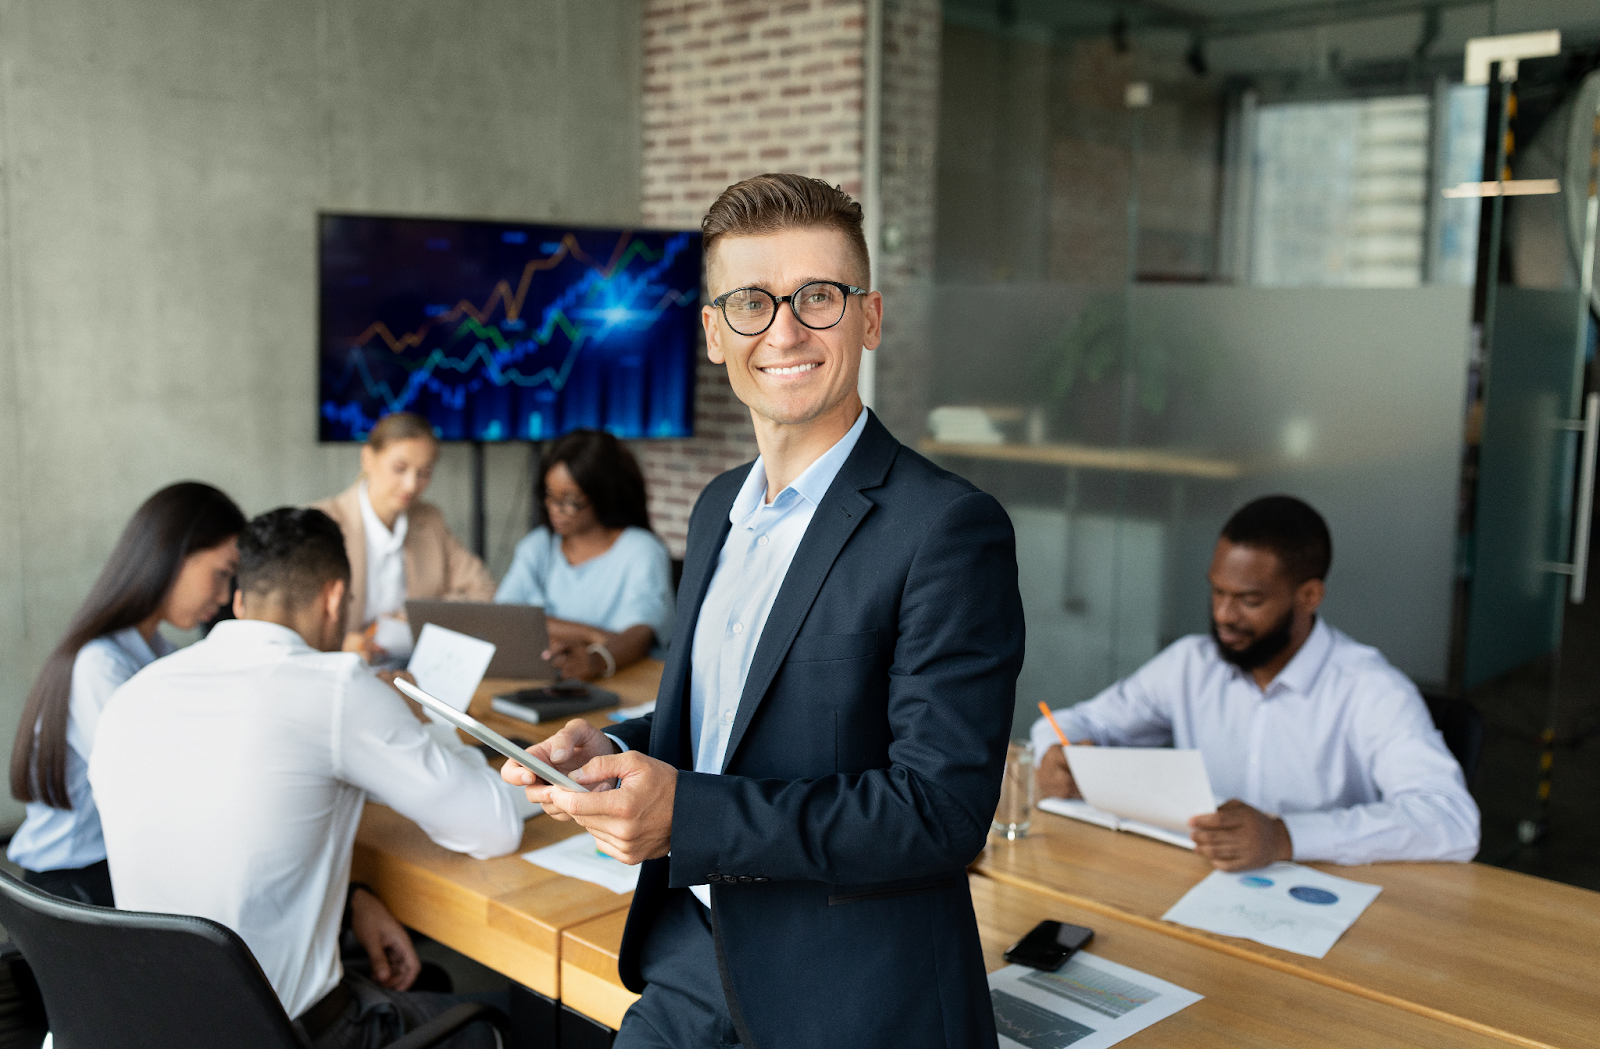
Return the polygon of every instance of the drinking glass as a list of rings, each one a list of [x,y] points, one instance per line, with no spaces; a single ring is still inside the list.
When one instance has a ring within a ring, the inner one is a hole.
[[[1035,772],[1031,748],[1027,742],[1013,742],[1008,745],[1000,801],[991,829],[1009,840],[1016,840],[1027,836],[1031,823],[1031,814],[1035,799]]]

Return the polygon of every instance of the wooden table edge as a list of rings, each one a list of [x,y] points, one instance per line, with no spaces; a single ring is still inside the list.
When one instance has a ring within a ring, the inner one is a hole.
[[[994,881],[1054,898],[1081,908],[1211,949],[1399,1009],[1531,1049],[1561,1049],[1556,1046],[1463,1017],[1342,978],[1261,954],[1255,951],[1180,925],[1126,911],[1092,898],[1071,893],[1021,877],[974,866],[971,872]]]

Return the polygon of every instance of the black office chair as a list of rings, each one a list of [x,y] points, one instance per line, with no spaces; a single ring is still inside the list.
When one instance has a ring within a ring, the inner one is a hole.
[[[1485,735],[1485,722],[1482,714],[1470,702],[1450,697],[1430,696],[1425,698],[1432,720],[1443,736],[1447,747],[1461,766],[1467,786],[1472,785],[1483,747]]]
[[[308,1049],[247,946],[235,932],[209,919],[91,907],[50,896],[0,871],[0,922],[26,957],[43,998],[56,1049],[213,1049],[221,1044],[238,1049]],[[475,1003],[456,1006],[396,1041],[388,1049],[421,1049],[435,1045],[473,1021],[488,1021],[503,1030],[504,1017],[492,1007]]]

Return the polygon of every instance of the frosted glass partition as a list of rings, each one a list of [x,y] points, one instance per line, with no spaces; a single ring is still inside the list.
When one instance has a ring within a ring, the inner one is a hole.
[[[1225,517],[1250,498],[1280,491],[1305,498],[1325,514],[1334,533],[1336,553],[1325,610],[1331,623],[1382,649],[1397,666],[1425,685],[1447,681],[1471,293],[1463,288],[1382,289],[1140,285],[1127,290],[1037,285],[941,285],[934,297],[934,405],[967,407],[930,419],[929,453],[1002,499],[1016,524],[1029,645],[1018,697],[1017,729],[1033,719],[1036,702],[1077,703],[1135,668],[1172,639],[1209,628],[1207,566]]]
[[[1468,289],[1444,287],[1399,290],[1139,287],[1133,289],[1135,357],[1186,357],[1204,363],[1205,379],[1178,388],[1170,404],[1169,443],[1240,463],[1243,474],[1229,485],[1213,487],[1184,517],[1182,539],[1175,543],[1176,577],[1189,582],[1176,594],[1178,625],[1193,629],[1204,625],[1203,576],[1212,539],[1231,508],[1258,495],[1282,491],[1305,499],[1324,513],[1334,536],[1335,556],[1325,609],[1328,620],[1362,641],[1378,646],[1401,669],[1424,684],[1447,680],[1458,488],[1463,431],[1470,303]]]

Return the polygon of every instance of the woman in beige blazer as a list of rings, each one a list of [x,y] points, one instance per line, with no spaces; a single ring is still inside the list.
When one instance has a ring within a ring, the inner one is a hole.
[[[421,500],[439,455],[439,444],[427,420],[408,412],[386,415],[372,428],[361,451],[361,477],[341,494],[312,504],[332,517],[342,529],[352,573],[345,650],[361,652],[370,660],[388,655],[376,641],[380,617],[404,620],[406,598],[492,601],[496,585],[479,558],[468,551],[449,530],[440,509]]]

